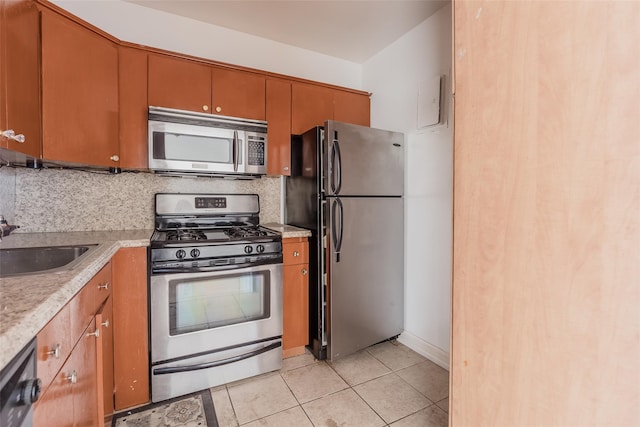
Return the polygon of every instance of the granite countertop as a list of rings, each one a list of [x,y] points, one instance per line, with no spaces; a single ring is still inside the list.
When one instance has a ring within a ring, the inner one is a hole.
[[[264,224],[259,224],[274,231],[279,232],[283,238],[309,237],[311,236],[311,231],[307,229],[301,228],[296,227],[284,224],[274,223],[268,223]]]
[[[109,261],[119,248],[149,246],[149,240],[153,230],[113,231],[46,233],[18,233],[4,237],[0,244],[0,248],[14,248],[97,244],[98,246],[83,256],[80,261],[69,269],[52,272],[0,278],[0,354],[0,370],[4,367],[97,272]]]

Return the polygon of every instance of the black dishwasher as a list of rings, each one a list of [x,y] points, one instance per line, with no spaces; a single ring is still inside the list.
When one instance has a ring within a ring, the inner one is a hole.
[[[36,365],[37,360],[36,353],[36,338],[24,347],[8,364],[0,373],[0,427],[20,427],[33,426],[33,409],[32,405],[39,397],[41,389],[41,381],[37,378]]]

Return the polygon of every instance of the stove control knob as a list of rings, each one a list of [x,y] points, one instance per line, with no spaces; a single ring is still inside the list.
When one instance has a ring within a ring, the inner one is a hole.
[[[253,252],[253,247],[249,245],[247,245],[246,247],[245,245],[244,252],[247,254],[249,254]]]
[[[185,258],[186,254],[187,253],[183,250],[181,249],[176,252],[176,256],[178,259],[182,259]]]
[[[256,250],[259,253],[263,253],[265,249],[263,245],[257,245]]]
[[[200,256],[200,251],[197,249],[192,249],[190,253],[190,254],[192,258],[196,258]]]

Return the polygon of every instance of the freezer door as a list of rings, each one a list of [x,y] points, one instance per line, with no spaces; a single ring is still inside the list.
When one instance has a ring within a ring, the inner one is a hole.
[[[356,198],[327,198],[328,217],[326,262],[329,324],[328,329],[328,359],[336,360],[373,344],[400,334],[403,329],[404,294],[403,229],[403,198]]]
[[[399,196],[403,195],[404,177],[404,135],[400,133],[376,129],[333,121],[327,121],[325,125],[325,134],[322,153],[323,159],[322,163],[325,193],[328,197],[334,195],[347,196],[357,195],[390,196]]]

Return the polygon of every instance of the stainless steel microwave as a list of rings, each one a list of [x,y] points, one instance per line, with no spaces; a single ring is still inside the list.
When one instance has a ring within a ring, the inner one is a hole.
[[[216,176],[236,178],[254,178],[266,174],[267,150],[267,122],[172,109],[160,107],[149,107],[148,135],[149,143],[149,168],[157,173],[187,176]]]

